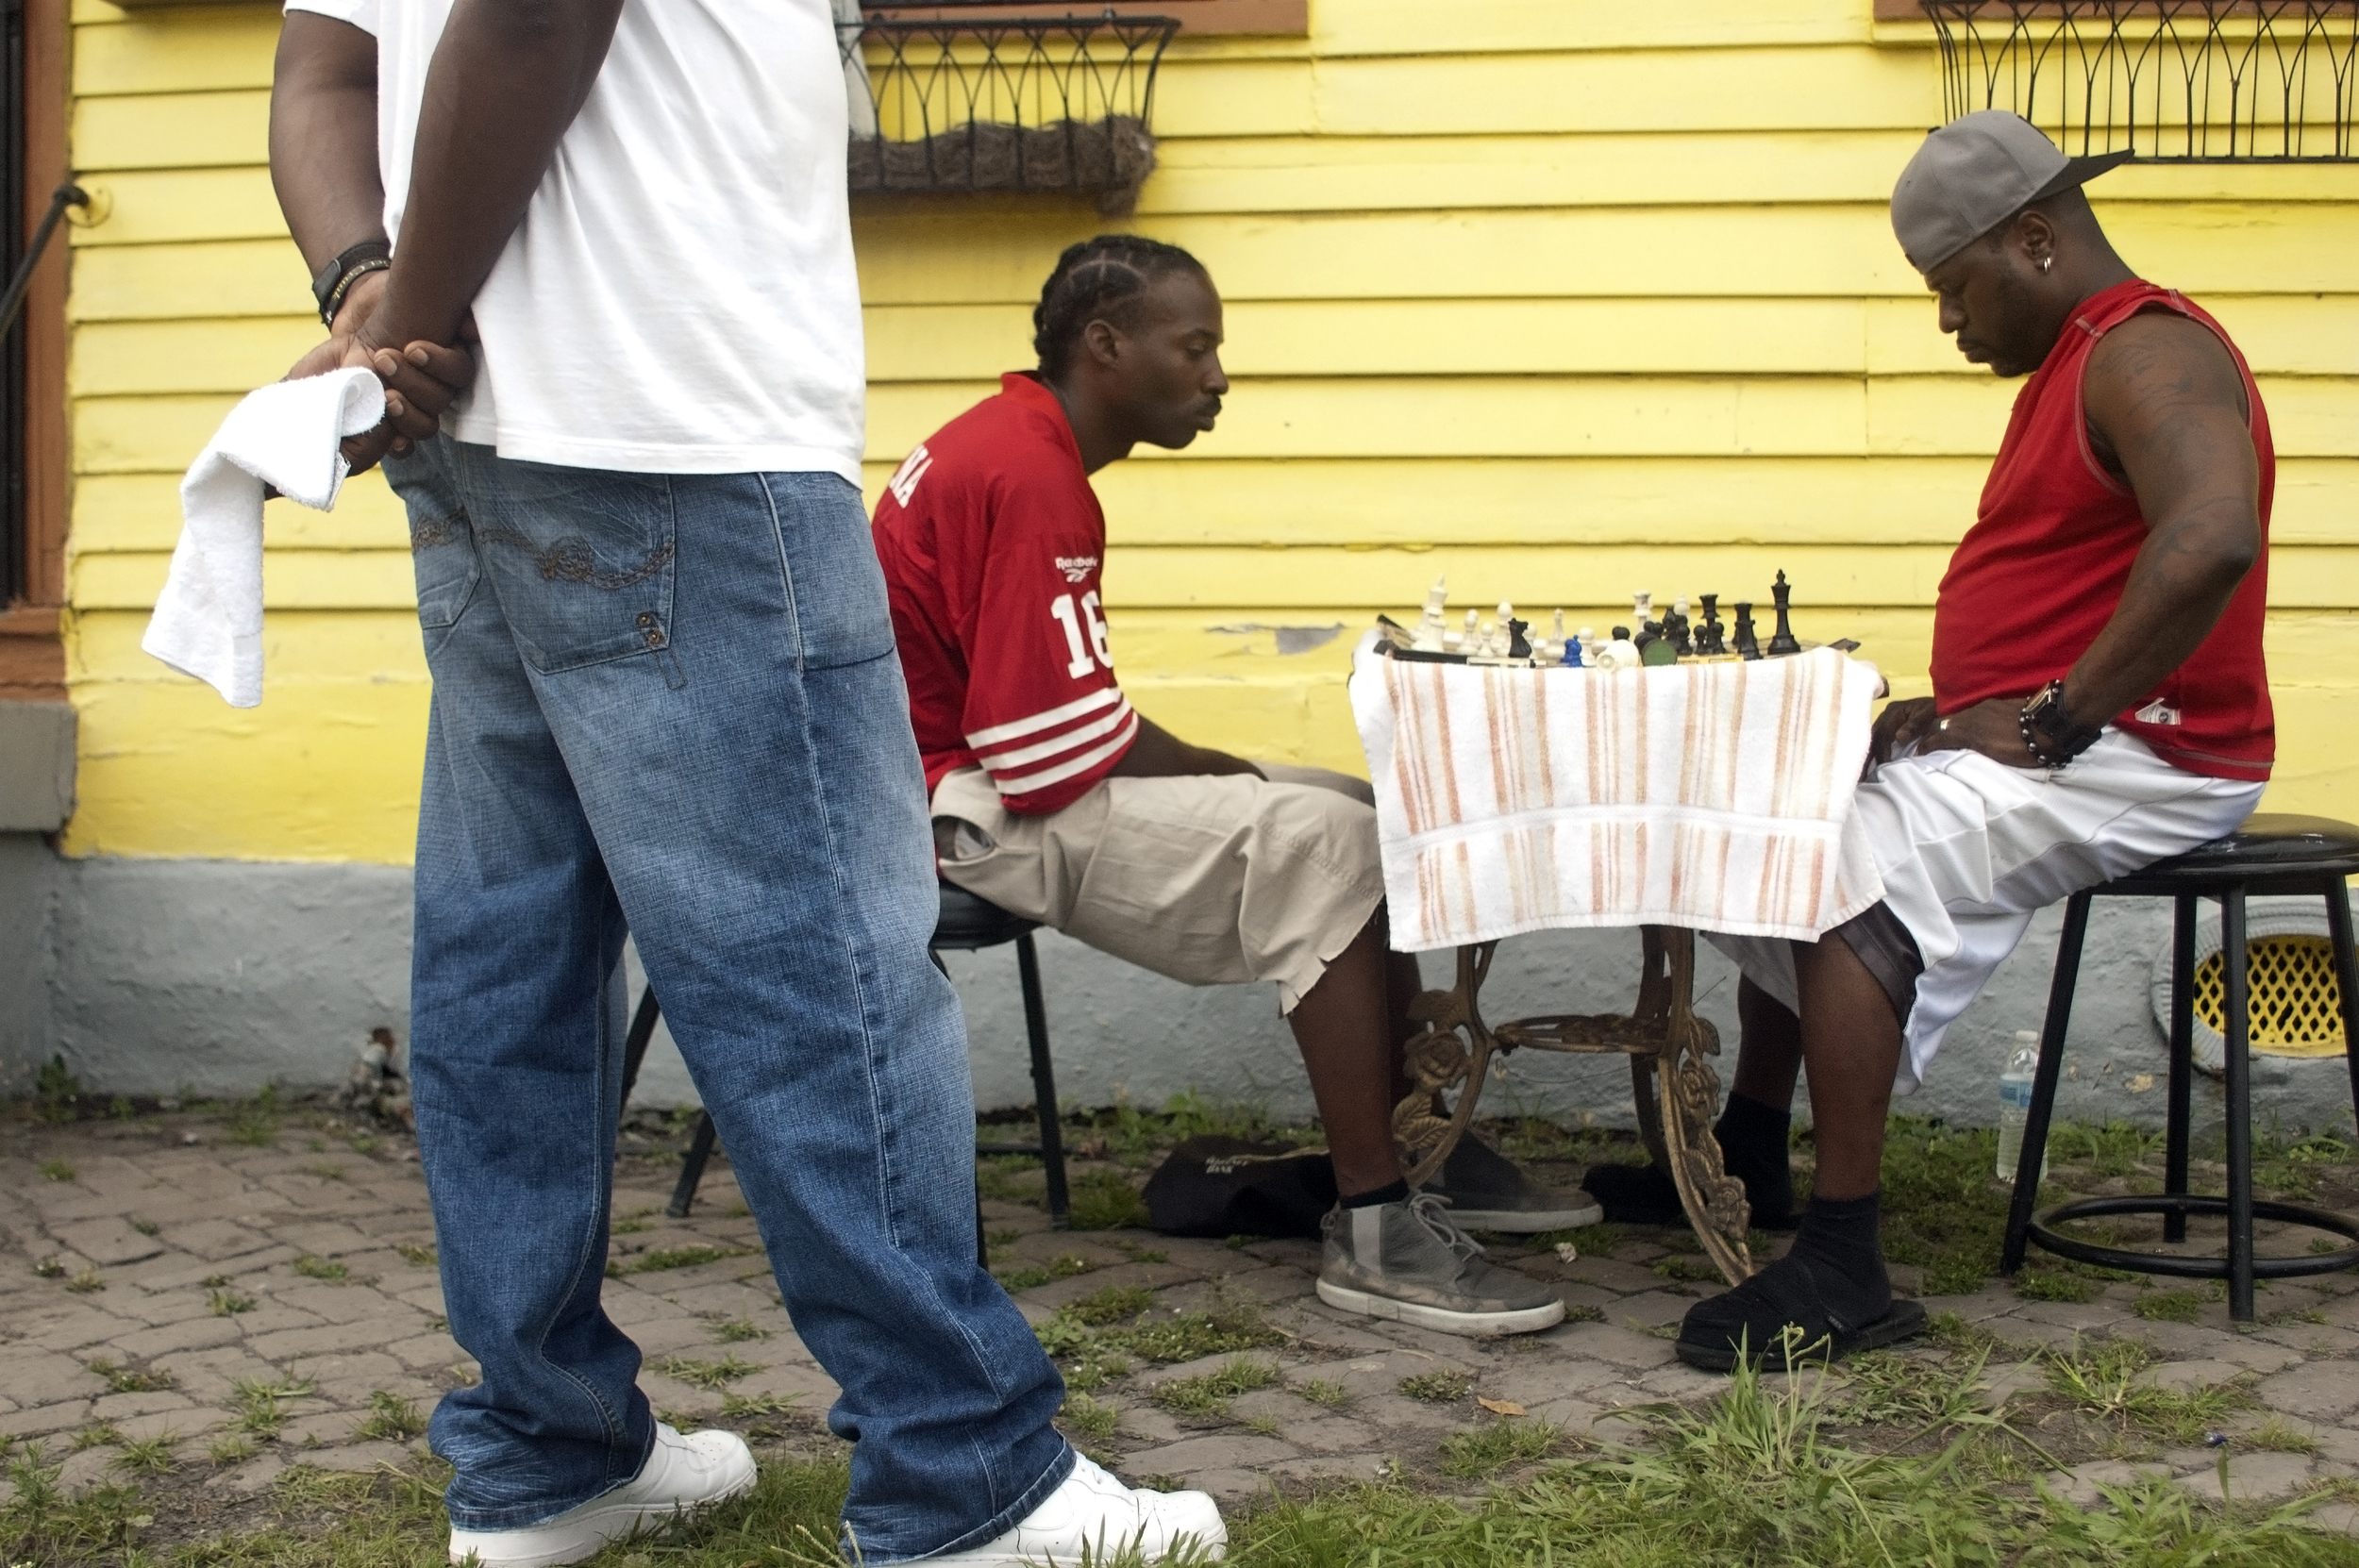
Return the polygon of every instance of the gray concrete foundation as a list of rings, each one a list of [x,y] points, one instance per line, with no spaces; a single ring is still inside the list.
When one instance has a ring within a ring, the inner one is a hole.
[[[296,1089],[338,1083],[374,1026],[406,1039],[411,878],[405,869],[381,866],[63,859],[34,834],[0,837],[0,1090],[22,1093],[53,1053],[93,1093],[248,1093],[267,1081]],[[1182,987],[1046,931],[1039,939],[1061,1099],[1088,1107],[1125,1099],[1150,1108],[1191,1089],[1216,1102],[1256,1102],[1285,1117],[1310,1113],[1309,1089],[1271,987]],[[2154,964],[2168,937],[2167,906],[2118,899],[2098,905],[2083,969],[2059,1111],[2066,1117],[2161,1122],[2165,1043],[2150,998]],[[1896,1109],[1977,1126],[1996,1121],[1998,1071],[2017,1031],[2040,1026],[2061,914],[2050,909],[1952,1033],[1923,1091]],[[1482,998],[1486,1017],[1615,1010],[1631,1003],[1640,945],[1635,932],[1545,932],[1506,943]],[[978,1104],[987,1109],[1027,1105],[1032,1096],[1012,947],[945,957],[969,1016]],[[1486,1094],[1486,1110],[1627,1126],[1632,1117],[1628,1069],[1619,1059],[1522,1054],[1510,1059]],[[2343,1060],[2259,1057],[2253,1073],[2261,1126],[2284,1131],[2352,1127],[2351,1081]],[[1733,1060],[1735,973],[1715,952],[1699,950],[1698,997]],[[694,1103],[694,1088],[667,1035],[659,1034],[635,1101],[646,1106]],[[2218,1122],[2217,1081],[2200,1076],[2198,1125]],[[1428,985],[1447,979],[1447,957],[1424,957]]]

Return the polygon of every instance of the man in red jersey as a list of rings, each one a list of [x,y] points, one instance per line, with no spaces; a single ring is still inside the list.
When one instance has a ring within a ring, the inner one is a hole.
[[[1187,984],[1275,981],[1323,1117],[1342,1201],[1329,1219],[1320,1295],[1342,1309],[1464,1334],[1523,1332],[1559,1322],[1564,1306],[1546,1287],[1486,1264],[1462,1227],[1542,1230],[1593,1222],[1597,1209],[1540,1193],[1491,1149],[1463,1139],[1438,1192],[1412,1193],[1403,1182],[1390,1128],[1408,1003],[1419,989],[1414,959],[1388,953],[1372,795],[1366,783],[1321,770],[1258,764],[1179,740],[1132,709],[1114,677],[1100,587],[1106,525],[1088,476],[1144,442],[1176,450],[1213,427],[1224,393],[1221,304],[1204,269],[1183,250],[1133,237],[1105,236],[1067,249],[1046,286],[1035,318],[1038,372],[1004,375],[1001,392],[957,418],[908,456],[878,505],[873,525],[929,789],[942,876],[995,904]]]
[[[1677,1350],[1690,1363],[1725,1368],[1743,1345],[1781,1362],[1783,1328],[1838,1354],[1906,1336],[1925,1322],[1921,1308],[1893,1299],[1876,1231],[1881,1159],[1890,1096],[1914,1091],[1950,1025],[2015,946],[2036,909],[2233,831],[2256,804],[2275,753],[2262,642],[2273,457],[2267,416],[2248,367],[2218,324],[2183,296],[2140,280],[2108,242],[2080,186],[2130,155],[2069,159],[2023,119],[1986,110],[1933,131],[1901,176],[1891,202],[1895,231],[1964,356],[2005,377],[2027,375],[1978,509],[1941,585],[1934,617],[1932,698],[1892,703],[1877,724],[1870,765],[1841,849],[1840,892],[1865,912],[1814,944],[1717,938],[1779,1020],[1747,1035],[1733,1093],[1782,1109],[1807,1062],[1818,1159],[1814,1193],[1789,1256],[1687,1314]]]

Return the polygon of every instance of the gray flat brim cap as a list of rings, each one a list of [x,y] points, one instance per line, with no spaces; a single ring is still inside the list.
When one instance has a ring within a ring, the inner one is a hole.
[[[2080,158],[2067,157],[2036,127],[2009,110],[1987,110],[1967,114],[1931,132],[1902,173],[1891,197],[1891,221],[1905,258],[1920,274],[1932,271],[2031,203],[2083,183],[2133,157],[2128,150]]]

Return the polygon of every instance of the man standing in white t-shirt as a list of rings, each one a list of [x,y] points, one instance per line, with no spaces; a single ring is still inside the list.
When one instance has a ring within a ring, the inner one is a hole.
[[[844,1390],[829,1424],[856,1443],[845,1536],[864,1561],[1067,1562],[1135,1541],[1151,1561],[1181,1541],[1224,1539],[1209,1497],[1130,1491],[1073,1452],[1050,1424],[1063,1389],[1024,1320],[974,1258],[971,1093],[957,998],[926,957],[937,906],[925,793],[881,581],[858,492],[864,366],[845,190],[845,90],[827,0],[290,0],[273,98],[273,174],[331,334],[295,371],[368,363],[389,382],[389,422],[346,448],[358,467],[380,459],[408,509],[433,692],[417,855],[411,1073],[451,1331],[482,1366],[481,1384],[445,1396],[431,1422],[433,1447],[453,1463],[451,1555],[493,1565],[575,1562],[616,1536],[750,1487],[755,1466],[742,1439],[661,1426],[635,1386],[640,1352],[600,1309],[623,1045],[599,1001],[629,929],[758,1220],[796,1331]]]

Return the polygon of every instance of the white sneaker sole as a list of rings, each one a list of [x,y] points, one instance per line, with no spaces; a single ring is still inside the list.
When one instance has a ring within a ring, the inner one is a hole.
[[[1136,1548],[1134,1541],[1113,1543],[1107,1550],[1099,1551],[1095,1543],[1063,1547],[1038,1547],[1016,1552],[977,1552],[921,1560],[927,1568],[1098,1568],[1104,1564],[1118,1562]],[[1135,1560],[1151,1564],[1175,1559],[1194,1562],[1222,1561],[1226,1557],[1226,1535],[1213,1541],[1189,1532],[1179,1537],[1158,1552],[1139,1551]]]
[[[685,1504],[624,1504],[591,1510],[558,1526],[529,1527],[514,1531],[452,1532],[449,1560],[454,1564],[474,1563],[482,1568],[553,1568],[584,1560],[615,1543],[694,1517],[712,1507],[751,1490],[759,1476],[750,1476],[718,1493]]]
[[[1601,1206],[1593,1202],[1582,1207],[1538,1210],[1493,1210],[1452,1208],[1449,1211],[1451,1221],[1464,1230],[1489,1230],[1503,1234],[1538,1234],[1555,1230],[1580,1228],[1600,1223],[1604,1217]]]
[[[1541,1330],[1560,1323],[1565,1314],[1563,1302],[1554,1300],[1544,1306],[1498,1312],[1460,1312],[1412,1303],[1336,1285],[1322,1277],[1315,1288],[1321,1300],[1337,1309],[1471,1338],[1488,1338]]]

